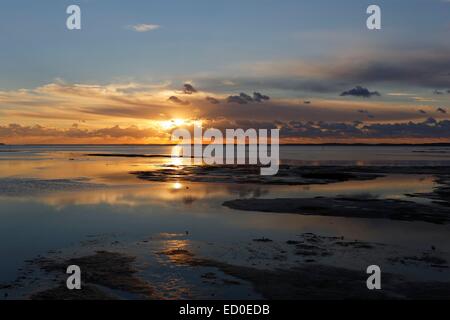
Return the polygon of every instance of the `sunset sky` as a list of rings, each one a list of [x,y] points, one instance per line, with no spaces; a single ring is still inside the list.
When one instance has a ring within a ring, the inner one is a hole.
[[[60,1],[2,0],[0,14],[0,142],[12,144],[41,143],[168,143],[172,129],[201,119],[206,127],[223,128],[279,128],[282,142],[450,142],[450,0],[335,1],[265,0],[126,1],[110,0]],[[72,4],[80,5],[82,12],[82,30],[70,31],[66,29],[66,7]],[[382,9],[382,31],[369,31],[366,26],[368,4],[378,4]]]

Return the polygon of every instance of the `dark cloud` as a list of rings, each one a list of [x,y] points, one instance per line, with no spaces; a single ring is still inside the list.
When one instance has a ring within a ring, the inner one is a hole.
[[[186,94],[191,94],[199,92],[190,84],[186,83],[187,84],[184,84],[183,88],[183,92]]]
[[[366,85],[387,86],[415,86],[429,89],[444,88],[450,88],[450,78],[449,74],[450,66],[450,48],[440,48],[426,49],[409,49],[407,54],[400,54],[396,51],[383,50],[383,52],[376,52],[359,56],[348,54],[339,59],[335,57],[325,58],[318,60],[304,60],[291,62],[289,66],[283,63],[279,65],[275,63],[269,69],[261,71],[261,76],[249,77],[244,71],[241,75],[234,76],[231,80],[240,86],[241,90],[248,90],[257,87],[261,90],[279,90],[324,93],[337,93],[344,86],[351,86],[356,83],[362,83]],[[222,90],[224,81],[230,78],[218,76],[209,78],[197,79],[203,86],[215,90]],[[299,70],[297,74],[294,70]]]
[[[328,138],[332,139],[347,138],[437,138],[448,137],[448,133],[450,129],[450,120],[437,121],[431,117],[425,121],[416,123],[412,122],[402,123],[382,123],[368,124],[364,125],[362,122],[344,123],[308,122],[291,121],[277,126],[280,128],[280,136],[286,138],[290,137],[307,138]]]
[[[287,121],[229,120],[225,119],[215,120],[205,120],[204,124],[205,128],[214,128],[224,131],[229,128],[280,129],[280,138],[323,138],[334,140],[355,138],[359,139],[402,138],[447,138],[450,131],[450,120],[439,121],[433,118],[428,118],[427,120],[419,122],[383,123],[374,123],[366,124],[360,121],[348,122],[302,121],[295,120]],[[135,126],[125,127],[116,126],[96,129],[89,129],[74,125],[67,128],[50,128],[38,125],[32,126],[25,126],[17,124],[0,125],[0,138],[15,138],[38,137],[52,139],[68,138],[73,139],[94,138],[101,139],[110,138],[114,139],[121,138],[127,138],[142,139],[154,137],[162,134],[153,129],[139,128]]]
[[[175,96],[171,96],[168,100],[174,103],[182,105],[188,105],[191,104],[187,101],[182,100]]]
[[[251,102],[255,102],[259,103],[261,102],[270,100],[270,96],[264,95],[258,92],[254,92],[253,97],[245,93],[240,93],[239,96],[235,95],[233,96],[229,96],[226,101],[229,103],[246,104]]]
[[[436,111],[443,114],[446,114],[448,112],[446,110],[442,108],[438,108]]]
[[[209,97],[209,96],[205,98],[205,100],[212,104],[219,104],[220,102],[221,101],[213,97]]]
[[[425,50],[421,49],[414,50],[410,50],[408,54],[400,54],[393,52],[386,52],[371,56],[359,58],[351,59],[339,66],[332,63],[328,66],[324,66],[324,72],[329,71],[330,79],[337,81],[352,81],[360,83],[395,83],[401,85],[415,85],[428,88],[447,87],[450,85],[450,77],[446,76],[450,68],[450,48],[442,48],[438,48]],[[354,62],[359,60],[359,64]]]
[[[261,102],[270,100],[270,97],[266,95],[264,95],[258,92],[254,92],[253,95],[253,100],[257,102]]]
[[[229,103],[244,104],[246,104],[253,101],[253,98],[250,96],[244,93],[240,93],[240,95],[238,96],[230,96],[225,100]]]
[[[370,98],[373,96],[380,96],[380,93],[376,91],[371,92],[366,88],[360,86],[356,86],[356,87],[347,91],[342,92],[340,95],[341,96],[353,96],[357,97]]]
[[[239,96],[229,96],[228,98],[227,96],[226,102],[228,103],[243,104],[247,104],[248,102],[247,100],[243,99]]]
[[[311,104],[311,101],[307,100],[306,100],[302,103],[307,104]]]
[[[417,123],[410,122],[406,123],[380,124],[374,124],[363,127],[371,136],[385,138],[402,138],[406,137],[429,138],[437,138],[448,137],[448,131],[450,128],[450,121],[446,120],[440,122],[432,118],[430,118],[423,122]]]
[[[384,139],[407,138],[425,138],[429,139],[438,138],[448,138],[448,133],[450,129],[450,120],[445,120],[439,121],[433,118],[429,118],[424,121],[412,122],[384,123],[365,123],[361,121],[345,122],[303,121],[296,120],[286,121],[229,120],[225,119],[207,121],[204,127],[215,128],[223,131],[228,128],[241,128],[245,130],[250,128],[259,129],[271,129],[276,128],[280,129],[280,137],[285,139],[289,138],[308,139],[320,138],[332,140],[347,139],[375,139],[380,138]]]
[[[240,93],[239,97],[243,99],[248,102],[253,102],[253,98],[245,93]]]

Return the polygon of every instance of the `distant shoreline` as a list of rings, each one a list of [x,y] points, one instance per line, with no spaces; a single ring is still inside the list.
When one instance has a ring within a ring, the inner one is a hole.
[[[280,144],[280,146],[350,146],[388,146],[437,146],[450,147],[450,142],[448,143],[425,143],[421,144],[411,143],[412,144],[404,143],[333,143],[311,144],[294,144],[296,143],[288,144]],[[0,143],[0,146],[51,146],[55,147],[62,146],[60,147],[81,146],[143,146],[175,146],[178,144],[10,144]],[[207,143],[203,145],[208,145]]]

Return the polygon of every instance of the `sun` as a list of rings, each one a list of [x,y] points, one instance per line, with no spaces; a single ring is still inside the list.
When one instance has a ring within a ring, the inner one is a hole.
[[[177,118],[179,119],[174,119],[162,121],[159,122],[159,124],[164,130],[168,130],[185,125],[189,124],[189,121],[185,119],[183,119]]]
[[[183,188],[183,185],[181,183],[177,182],[175,183],[173,183],[172,188],[172,189],[177,190],[179,190]]]

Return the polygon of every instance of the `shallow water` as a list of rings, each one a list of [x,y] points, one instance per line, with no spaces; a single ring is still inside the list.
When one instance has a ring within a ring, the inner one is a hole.
[[[16,147],[2,146],[0,156],[0,283],[14,280],[25,261],[50,251],[78,248],[95,236],[103,235],[107,238],[129,243],[163,233],[186,235],[185,239],[192,243],[199,243],[200,253],[226,258],[229,263],[246,264],[242,254],[226,255],[227,250],[241,246],[257,238],[266,237],[283,243],[304,232],[391,244],[423,252],[435,244],[446,256],[450,250],[450,226],[417,222],[308,216],[235,211],[222,206],[223,201],[239,198],[261,197],[266,198],[347,195],[368,195],[381,198],[405,198],[405,194],[429,192],[436,185],[431,175],[390,175],[370,181],[350,181],[325,185],[295,186],[244,185],[209,183],[168,183],[139,180],[130,171],[151,170],[160,166],[173,164],[171,158],[115,158],[91,157],[84,155],[92,152],[119,153],[170,154],[170,147],[87,147],[83,146],[59,147]],[[282,159],[315,165],[336,161],[351,164],[365,164],[370,163],[436,165],[450,162],[449,148],[396,147],[282,147]],[[41,180],[65,179],[78,182],[49,189]],[[425,278],[447,277],[448,273],[425,272],[416,275]],[[159,271],[164,280],[164,263],[160,262]],[[168,243],[163,241],[154,246],[162,246]],[[428,201],[415,197],[414,201]],[[353,262],[353,267],[358,268],[357,262]],[[369,256],[364,263],[371,261]]]

